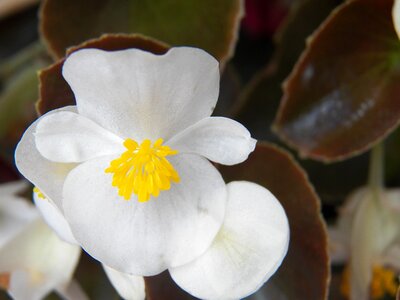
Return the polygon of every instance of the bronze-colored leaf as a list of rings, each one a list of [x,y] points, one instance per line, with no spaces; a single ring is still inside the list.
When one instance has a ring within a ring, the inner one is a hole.
[[[12,166],[11,163],[6,162],[5,160],[0,157],[0,183],[6,183],[4,182],[14,181],[19,179],[19,177],[16,171]],[[1,300],[1,296],[0,298]]]
[[[75,99],[72,91],[67,83],[62,76],[62,67],[65,59],[62,59],[49,67],[40,71],[39,76],[40,85],[39,86],[39,99],[37,103],[37,110],[40,115],[54,109],[69,105],[75,105]],[[132,48],[136,48],[148,51],[157,54],[164,54],[169,48],[166,44],[142,35],[135,34],[131,35],[115,34],[108,34],[102,36],[99,38],[87,41],[78,46],[68,49],[67,53],[68,55],[75,51],[85,48],[95,48],[112,51]]]
[[[244,89],[241,95],[238,104],[234,109],[233,115],[248,128],[256,138],[267,140],[273,142],[278,142],[276,136],[271,132],[270,128],[275,117],[282,94],[281,85],[284,80],[289,74],[305,47],[306,38],[316,29],[338,3],[338,0],[304,0],[297,1],[293,4],[284,24],[278,32],[276,44],[276,50],[273,57],[267,67],[257,74]]]
[[[190,300],[197,299],[184,291],[178,286],[174,282],[168,272],[168,270],[158,275],[150,277],[145,277],[146,295],[146,300],[162,300],[166,299],[183,300]]]
[[[275,295],[281,295],[280,299],[322,300],[326,298],[330,274],[327,245],[327,238],[325,226],[320,211],[319,200],[305,173],[289,154],[275,146],[265,143],[258,143],[256,149],[244,163],[230,167],[221,167],[220,169],[227,182],[235,180],[249,180],[265,186],[279,199],[285,210],[289,220],[291,235],[288,253],[282,265],[271,279],[260,291],[260,295],[270,296],[273,292],[274,297],[264,299],[278,299]]]
[[[243,5],[242,0],[204,0],[200,1],[194,0],[179,1],[173,0],[133,0],[129,1],[111,0],[88,0],[82,1],[60,0],[45,0],[42,6],[40,16],[40,25],[42,36],[52,54],[57,58],[63,57],[66,48],[79,44],[86,40],[93,38],[105,33],[139,33],[158,39],[175,46],[194,46],[204,49],[212,54],[220,61],[225,61],[232,55],[237,36],[239,22],[243,14]]]
[[[311,38],[305,51],[284,86],[284,94],[274,128],[283,140],[297,149],[302,156],[329,162],[347,158],[367,150],[375,143],[381,140],[400,123],[400,102],[398,98],[400,94],[400,42],[394,29],[391,12],[394,0],[355,0],[348,1],[332,13]]]

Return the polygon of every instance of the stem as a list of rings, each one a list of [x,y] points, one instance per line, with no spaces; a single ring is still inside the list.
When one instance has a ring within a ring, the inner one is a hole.
[[[380,192],[384,189],[384,148],[383,143],[379,143],[373,147],[370,154],[369,177],[368,182],[369,186],[376,200],[379,200],[379,196]]]

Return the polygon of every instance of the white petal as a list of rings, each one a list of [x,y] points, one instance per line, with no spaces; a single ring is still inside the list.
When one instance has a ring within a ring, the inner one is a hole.
[[[399,0],[395,0],[393,6],[392,13],[392,17],[395,29],[398,36],[400,39],[400,2]]]
[[[62,189],[65,178],[69,171],[76,166],[76,164],[58,163],[51,162],[43,157],[36,148],[34,134],[38,122],[44,117],[60,111],[76,111],[74,105],[57,110],[51,111],[34,122],[25,132],[15,151],[15,163],[20,173],[54,201],[57,206],[61,209],[62,195]]]
[[[91,120],[73,112],[65,111],[61,111],[42,117],[38,123],[34,134],[37,148],[42,156],[52,161],[65,163],[82,162],[99,156],[110,155],[123,152],[124,148],[122,144],[123,140],[117,136],[103,128]]]
[[[175,155],[170,160],[179,174],[181,179],[180,183],[173,183],[170,190],[161,192],[157,198],[151,198],[149,202],[139,203],[135,194],[129,202],[117,195],[117,189],[111,186],[112,176],[104,172],[113,157],[105,157],[89,161],[79,166],[72,171],[65,182],[64,193],[64,209],[65,215],[75,237],[87,252],[101,262],[122,272],[138,275],[148,276],[157,274],[169,267],[187,263],[204,252],[208,247],[217,233],[222,223],[225,209],[226,197],[226,187],[218,171],[206,159],[193,155]]]
[[[13,299],[20,300],[41,300],[51,292],[56,284],[55,281],[50,278],[48,280],[40,282],[40,284],[35,284],[35,281],[40,281],[40,275],[36,279],[34,274],[33,275],[24,270],[17,270],[11,273],[10,280],[10,284],[8,289],[8,293],[12,296]]]
[[[119,272],[114,269],[107,266],[103,265],[105,271],[109,279],[114,287],[122,298],[128,300],[145,300],[145,286],[144,277],[140,276],[131,275]]]
[[[30,186],[24,181],[16,181],[16,182],[1,184],[0,189],[0,248],[6,244],[11,239],[28,226],[33,221],[39,217],[39,216],[33,205],[32,205],[24,199],[19,199],[15,193],[20,192]]]
[[[11,273],[11,277],[10,288],[18,292],[25,292],[29,291],[28,299],[40,299],[48,293],[49,291],[69,282],[77,264],[81,252],[79,247],[71,245],[60,240],[43,221],[38,220],[11,241],[0,250],[0,273]],[[24,275],[20,272],[28,272]]]
[[[228,200],[225,219],[222,228],[210,248],[200,257],[184,266],[170,269],[171,276],[179,286],[194,296],[204,299],[237,299],[245,297],[253,293],[271,277],[280,265],[287,252],[289,239],[289,231],[288,220],[282,207],[276,198],[265,188],[250,182],[233,182],[228,185]]]
[[[74,244],[78,244],[72,234],[70,227],[65,218],[61,212],[51,199],[47,198],[40,198],[37,193],[33,193],[33,198],[37,208],[38,208],[44,220],[55,232],[61,239],[69,243]]]
[[[176,149],[182,153],[194,153],[204,156],[212,161],[226,165],[232,165],[240,163],[247,159],[249,154],[254,150],[257,141],[251,137],[249,131],[241,124],[231,119],[220,117],[205,118],[193,125],[187,128],[182,132],[173,137],[167,144],[173,149]]]
[[[364,187],[353,192],[346,200],[343,206],[339,210],[339,214],[337,222],[335,225],[328,228],[329,244],[329,248],[331,260],[333,264],[342,264],[348,261],[350,256],[351,231],[353,226],[354,216],[357,209],[365,197],[367,191]]]
[[[168,139],[174,134],[204,118],[210,116],[215,106],[219,91],[219,71],[218,62],[211,56],[202,50],[194,48],[181,47],[173,48],[164,55],[156,55],[137,49],[109,52],[96,49],[85,49],[75,52],[68,57],[63,68],[63,75],[73,90],[77,103],[79,113],[87,117],[121,137],[125,138],[130,137],[136,140],[141,140],[147,138],[154,140],[158,138]]]
[[[384,199],[386,196],[383,190],[378,196],[370,190],[365,190],[364,196],[355,214],[353,226],[351,233],[351,293],[352,299],[367,299],[372,273],[372,269],[374,265],[378,260],[380,255],[395,241],[398,236],[398,215],[387,209]]]

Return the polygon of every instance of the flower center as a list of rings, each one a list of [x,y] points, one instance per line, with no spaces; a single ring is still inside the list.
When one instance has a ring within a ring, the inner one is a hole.
[[[391,269],[378,265],[373,266],[372,279],[370,285],[370,290],[369,292],[371,299],[376,300],[384,298],[386,296],[395,297],[397,291],[398,285],[397,277],[395,273]],[[342,277],[341,288],[341,293],[346,299],[350,299],[350,294],[351,290],[350,283],[350,270],[349,266],[346,266]]]
[[[398,288],[397,277],[393,270],[379,266],[374,266],[373,271],[373,275],[370,287],[371,291],[371,295],[372,299],[380,299],[387,295],[391,296],[393,299],[395,296]]]
[[[107,173],[113,173],[113,178],[112,185],[118,188],[118,194],[128,201],[131,197],[132,193],[137,194],[139,202],[147,202],[151,196],[157,197],[162,190],[169,190],[171,185],[171,181],[176,183],[180,181],[179,175],[170,162],[165,157],[177,154],[179,151],[173,150],[168,146],[162,145],[163,139],[158,139],[152,146],[150,140],[146,139],[140,145],[135,141],[128,138],[122,143],[127,149],[120,157],[112,161],[109,167],[104,171]]]

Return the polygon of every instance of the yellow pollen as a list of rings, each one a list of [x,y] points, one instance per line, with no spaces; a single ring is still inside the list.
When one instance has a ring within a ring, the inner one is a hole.
[[[162,145],[163,139],[158,139],[152,146],[150,140],[146,139],[140,145],[135,141],[128,138],[122,143],[127,149],[120,157],[112,161],[109,167],[104,171],[107,173],[113,173],[113,178],[112,185],[118,188],[118,194],[128,201],[131,197],[132,193],[137,194],[139,202],[145,202],[149,200],[151,196],[157,197],[161,191],[170,189],[172,182],[178,183],[180,179],[178,174],[171,163],[166,158],[167,156],[176,155],[179,151],[173,150],[168,146]]]
[[[39,198],[45,200],[43,199],[47,199],[46,198],[42,192],[41,193],[40,189],[35,186],[33,189],[33,192],[36,193]]]
[[[0,273],[0,289],[8,290],[10,285],[10,274],[8,273]]]
[[[342,275],[342,277],[340,287],[340,291],[343,296],[347,299],[351,298],[350,297],[350,269],[348,265],[344,268]]]
[[[398,286],[396,278],[396,274],[390,269],[379,266],[374,266],[373,271],[373,275],[370,287],[371,295],[371,299],[380,299],[387,295],[393,297],[395,297],[397,290]]]
[[[370,286],[370,296],[372,300],[382,299],[386,296],[395,297],[397,292],[398,286],[397,278],[395,273],[390,269],[386,268],[382,266],[374,266],[373,271],[372,278]],[[346,299],[350,299],[350,269],[347,265],[343,271],[340,289],[342,294]]]

